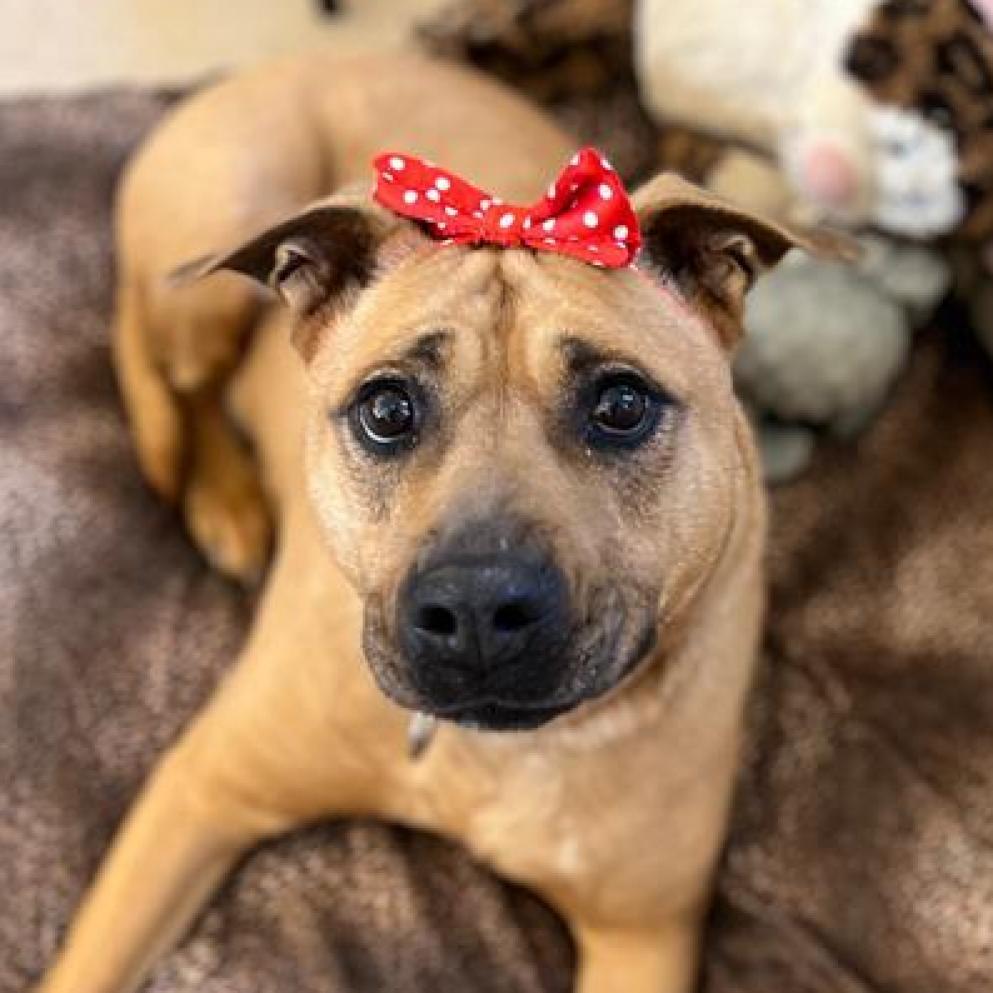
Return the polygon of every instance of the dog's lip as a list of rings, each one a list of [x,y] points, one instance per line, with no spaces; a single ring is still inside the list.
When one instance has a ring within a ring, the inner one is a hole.
[[[492,708],[504,712],[525,714],[530,712],[539,713],[555,711],[560,713],[578,706],[585,698],[580,694],[558,694],[534,700],[518,699],[508,696],[496,689],[481,687],[474,693],[450,703],[430,705],[429,712],[442,719],[455,720],[461,713]]]
[[[535,730],[572,709],[577,704],[560,704],[549,706],[508,704],[492,701],[488,701],[455,708],[445,708],[445,712],[436,715],[470,730],[480,731],[517,732]]]

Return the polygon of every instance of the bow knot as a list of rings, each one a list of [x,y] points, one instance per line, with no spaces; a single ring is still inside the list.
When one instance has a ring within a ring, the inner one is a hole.
[[[375,200],[397,214],[421,222],[425,229],[443,244],[484,244],[557,252],[598,266],[616,268],[631,264],[641,244],[637,220],[621,180],[603,156],[591,147],[578,151],[539,201],[529,206],[507,204],[448,171],[416,157],[399,153],[382,153],[373,161],[376,172]]]

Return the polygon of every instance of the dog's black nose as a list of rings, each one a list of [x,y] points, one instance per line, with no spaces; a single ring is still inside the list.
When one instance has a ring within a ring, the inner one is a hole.
[[[507,553],[443,562],[413,577],[407,586],[401,607],[401,637],[408,655],[415,661],[462,669],[491,670],[534,656],[537,662],[562,640],[567,620],[568,598],[564,578],[552,565]]]

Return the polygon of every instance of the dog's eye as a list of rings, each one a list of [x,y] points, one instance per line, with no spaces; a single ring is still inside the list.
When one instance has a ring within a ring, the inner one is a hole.
[[[354,423],[361,440],[380,450],[392,450],[413,440],[417,422],[417,408],[413,397],[404,384],[394,381],[379,381],[367,384],[361,392],[354,410]]]
[[[593,422],[602,430],[609,433],[628,434],[639,429],[643,423],[649,407],[649,400],[646,394],[628,383],[611,384],[600,391],[592,415]]]
[[[623,374],[608,377],[597,384],[592,405],[589,410],[589,436],[591,441],[604,445],[634,445],[647,438],[656,425],[661,404],[654,392],[632,375]]]

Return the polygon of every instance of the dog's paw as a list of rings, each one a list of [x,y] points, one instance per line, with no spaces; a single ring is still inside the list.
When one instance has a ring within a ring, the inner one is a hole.
[[[272,523],[262,490],[253,472],[247,465],[224,474],[193,474],[184,496],[184,510],[188,530],[194,542],[215,569],[247,586],[257,585],[263,574],[268,558],[272,534]]]

